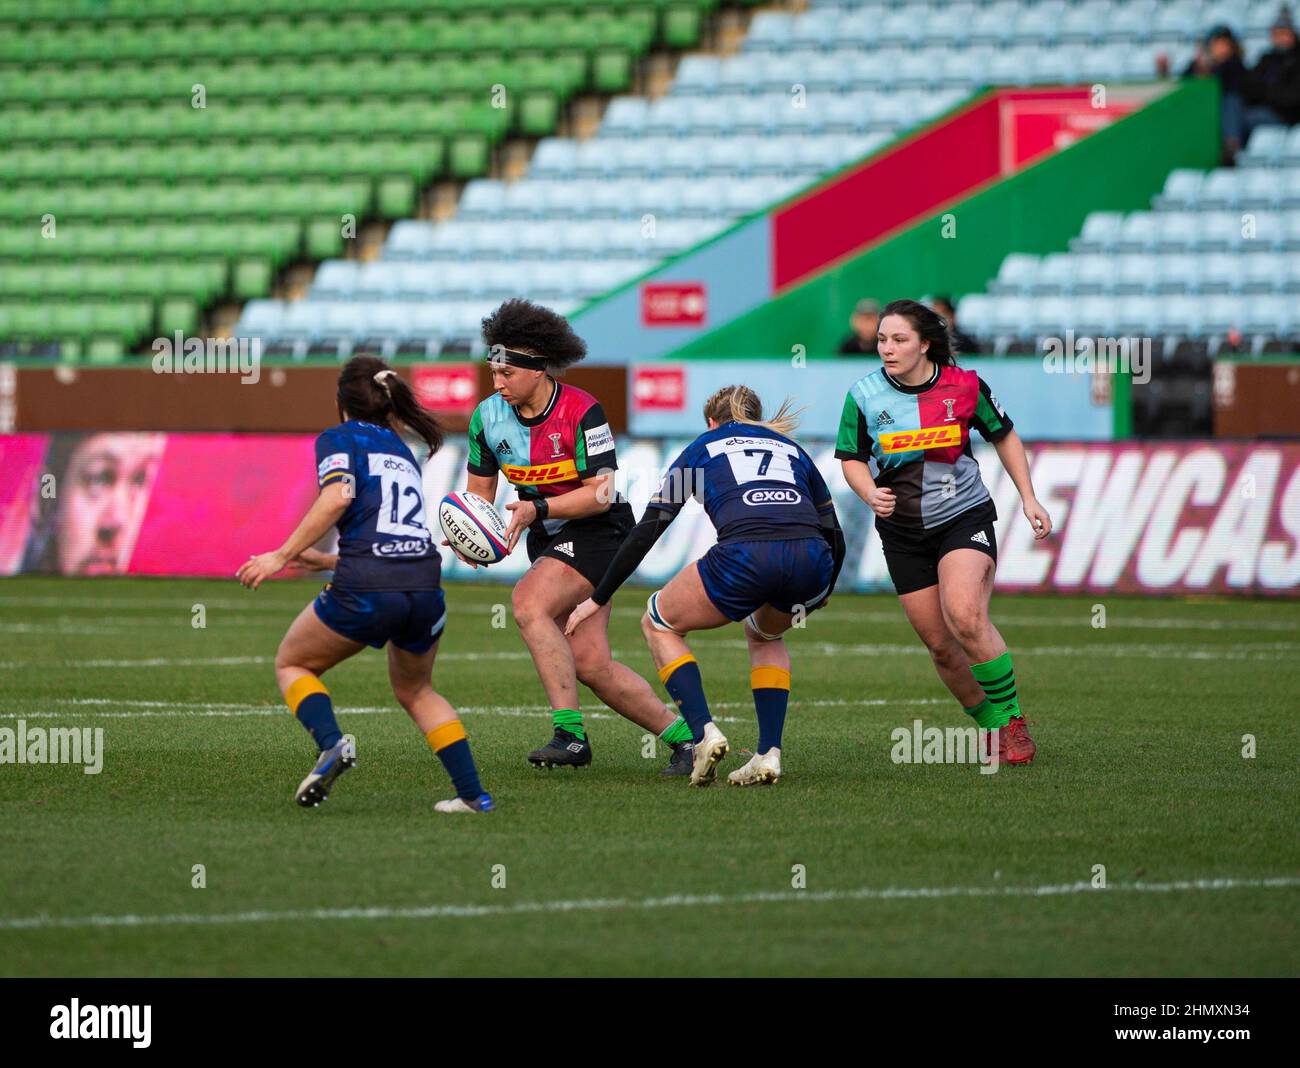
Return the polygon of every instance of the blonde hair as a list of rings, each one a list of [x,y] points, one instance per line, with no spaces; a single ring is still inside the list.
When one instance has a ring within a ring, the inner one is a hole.
[[[796,428],[803,408],[795,409],[790,399],[786,398],[776,413],[769,420],[763,420],[762,404],[757,394],[746,385],[730,385],[722,388],[709,397],[704,406],[705,420],[711,419],[720,425],[729,421],[764,427],[776,433],[789,436]]]

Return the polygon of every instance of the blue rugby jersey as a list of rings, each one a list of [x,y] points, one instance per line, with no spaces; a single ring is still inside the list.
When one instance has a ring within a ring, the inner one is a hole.
[[[317,479],[321,488],[344,478],[354,479],[354,491],[347,509],[339,520],[339,560],[333,583],[341,589],[410,591],[438,589],[440,581],[440,558],[428,527],[420,470],[409,448],[391,428],[351,419],[320,434],[316,441]]]
[[[768,428],[732,421],[704,433],[684,449],[669,468],[648,506],[676,515],[690,496],[700,501],[716,529],[719,544],[740,541],[767,541],[822,537],[820,516],[834,510],[829,489],[810,457],[798,444]]]

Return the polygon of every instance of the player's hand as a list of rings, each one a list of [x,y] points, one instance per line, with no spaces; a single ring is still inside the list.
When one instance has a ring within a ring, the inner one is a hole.
[[[573,610],[566,623],[564,632],[566,636],[571,636],[582,623],[600,610],[600,606],[595,603],[591,598],[587,598]]]
[[[448,547],[453,554],[464,563],[473,569],[477,569],[480,565],[476,562],[469,559],[460,553],[447,539],[443,539],[441,545]]]
[[[867,495],[866,500],[876,515],[886,519],[894,512],[896,505],[896,499],[892,489],[878,487]]]
[[[278,549],[277,551],[251,556],[239,569],[236,574],[238,579],[245,588],[257,589],[263,581],[284,569],[290,561]]]
[[[1034,540],[1041,540],[1047,537],[1052,529],[1052,521],[1046,509],[1034,498],[1030,498],[1023,503],[1023,510],[1034,531]]]
[[[506,531],[507,551],[512,552],[519,537],[536,519],[537,511],[535,505],[528,501],[516,501],[506,505],[511,514],[510,521]]]

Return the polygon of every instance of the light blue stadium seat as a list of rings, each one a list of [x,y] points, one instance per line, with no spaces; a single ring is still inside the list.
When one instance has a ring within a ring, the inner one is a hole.
[[[643,98],[628,96],[621,96],[613,99],[608,106],[604,115],[601,127],[601,133],[625,136],[637,135],[644,130],[649,105],[649,101]]]
[[[1073,285],[1076,256],[1070,253],[1052,253],[1043,258],[1034,288],[1036,292],[1047,294],[1060,294],[1072,291]]]
[[[1109,291],[1115,284],[1117,275],[1118,265],[1115,257],[1099,254],[1081,254],[1076,257],[1073,282],[1073,292],[1077,294],[1096,294]]]
[[[720,80],[722,61],[719,57],[706,55],[688,55],[682,59],[677,69],[672,88],[672,93],[691,94],[704,94],[716,91]]]
[[[1241,273],[1237,257],[1225,255],[1203,257],[1197,291],[1203,294],[1219,294],[1232,292],[1240,285]]]
[[[986,336],[991,332],[990,316],[992,297],[983,293],[971,293],[960,298],[957,303],[957,312],[959,320],[965,329],[977,336]]]
[[[1198,208],[1204,210],[1215,210],[1236,207],[1240,199],[1240,184],[1238,178],[1238,173],[1235,169],[1221,168],[1208,173],[1200,189],[1197,204]]]
[[[1114,265],[1114,276],[1107,291],[1122,293],[1148,293],[1154,291],[1160,271],[1160,256],[1144,254],[1132,254],[1120,258]]]
[[[260,299],[249,301],[244,307],[235,329],[236,337],[259,337],[267,341],[279,338],[284,314],[284,302],[277,300]]]
[[[1024,295],[1033,291],[1041,262],[1038,256],[1027,254],[1017,254],[1013,253],[1005,257],[1000,265],[996,281],[996,288],[1002,293],[1014,295]]]
[[[769,12],[759,12],[752,19],[745,42],[746,48],[756,50],[779,49],[788,46],[793,30],[794,16],[785,13]]]
[[[1181,168],[1173,171],[1168,175],[1161,193],[1156,200],[1157,207],[1161,209],[1185,209],[1194,207],[1197,203],[1200,189],[1205,177],[1202,171]]]
[[[1156,287],[1159,292],[1170,293],[1187,293],[1195,290],[1199,284],[1201,257],[1189,254],[1163,254],[1156,257],[1157,280]]]
[[[1169,296],[1161,305],[1163,316],[1163,329],[1169,333],[1194,336],[1199,334],[1202,302],[1201,298],[1183,294]]]
[[[1125,337],[1145,334],[1149,331],[1155,333],[1157,326],[1160,304],[1145,295],[1128,295],[1118,298],[1115,302],[1114,329],[1117,336]]]
[[[311,286],[312,297],[317,299],[348,298],[356,288],[356,276],[360,264],[353,261],[339,260],[331,260],[323,263],[318,267]]]
[[[1186,251],[1199,247],[1207,213],[1201,213],[1181,211],[1140,213],[1152,223],[1152,243],[1147,247],[1156,247],[1163,251]]]
[[[391,258],[418,258],[427,253],[434,240],[434,227],[432,223],[420,220],[403,220],[394,224],[385,243],[384,256]]]
[[[1113,247],[1120,251],[1152,251],[1159,245],[1162,226],[1161,221],[1163,217],[1151,212],[1135,212],[1125,217]]]
[[[1280,164],[1287,155],[1288,127],[1275,125],[1258,127],[1252,133],[1244,151],[1238,161],[1257,166],[1275,166]]]
[[[1082,296],[1074,299],[1070,324],[1078,335],[1107,336],[1114,334],[1116,319],[1116,307],[1113,298],[1106,296]]]

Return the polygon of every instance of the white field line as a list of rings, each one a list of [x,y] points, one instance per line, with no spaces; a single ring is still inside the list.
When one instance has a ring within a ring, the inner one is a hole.
[[[94,719],[288,716],[288,710],[282,705],[125,700],[92,698],[51,698],[49,704],[71,706],[64,710],[0,711],[0,720],[71,718]],[[903,705],[952,705],[950,699],[926,698],[891,701],[886,699],[792,701],[793,708],[808,707],[873,707]],[[458,706],[458,714],[550,719],[551,713],[533,706]],[[339,714],[381,715],[401,713],[402,709],[395,705],[389,706],[339,706]],[[752,709],[752,701],[710,702],[711,709]],[[606,712],[584,711],[584,716],[593,719],[617,720],[623,717]],[[750,723],[753,717],[739,716],[714,716],[718,722]],[[113,707],[108,711],[92,711],[87,709],[105,705]],[[665,705],[667,711],[674,711],[673,706]]]
[[[174,610],[175,616],[142,617],[93,615],[92,622],[155,623],[181,622],[188,626],[193,604],[202,604],[208,612],[263,613],[283,615],[287,624],[299,606],[295,604],[255,603],[248,601],[197,597],[144,599],[130,598],[116,603],[102,599],[74,599],[33,596],[0,596],[0,613],[7,608],[30,607],[123,611],[162,608]],[[1183,617],[1124,618],[1122,600],[1111,605],[1105,629],[1129,629],[1299,632],[1300,620],[1199,619]],[[996,623],[1021,626],[1076,627],[1092,629],[1090,611],[1080,604],[1077,618],[1062,614],[1057,605],[1043,614],[999,613],[996,599],[991,612]],[[829,607],[810,616],[810,623],[825,622],[907,624],[901,610],[891,611],[866,610],[857,611]],[[453,605],[453,621],[489,613],[489,605]],[[620,617],[640,618],[645,607],[625,604],[612,610]],[[1214,609],[1215,605],[1186,605],[1188,617]],[[82,621],[61,617],[32,625]]]
[[[1167,894],[1187,892],[1213,892],[1241,889],[1292,889],[1300,887],[1299,877],[1251,878],[1230,877],[1155,883],[1111,884],[1101,891],[1088,882],[1031,886],[982,887],[978,886],[862,888],[844,890],[759,892],[743,894],[685,894],[654,898],[606,898],[525,902],[506,905],[449,904],[416,906],[361,906],[342,908],[259,910],[230,913],[195,913],[53,916],[0,917],[0,930],[10,931],[85,928],[121,928],[171,926],[197,926],[339,920],[423,920],[588,912],[624,912],[682,908],[706,908],[761,904],[818,904],[842,902],[934,900],[957,898],[1037,898],[1134,893]]]
[[[1023,642],[1017,643],[1017,653],[1027,656],[1101,657],[1127,659],[1290,661],[1300,655],[1300,643],[1286,642],[1239,643],[1190,649],[1183,644],[1161,644],[1105,643],[1083,641],[1075,645],[1039,646]],[[272,663],[271,656],[242,656],[238,657],[203,657],[37,661],[0,661],[0,670],[32,666],[90,668],[181,666],[231,666]],[[855,644],[824,642],[795,638],[796,656],[869,656],[929,655],[920,642]],[[532,658],[525,650],[495,652],[464,652],[440,654],[438,662],[461,660],[527,660]],[[742,639],[722,639],[700,634],[691,639],[706,648],[746,649],[748,644]],[[615,659],[624,660],[644,654],[644,650],[613,649]]]

